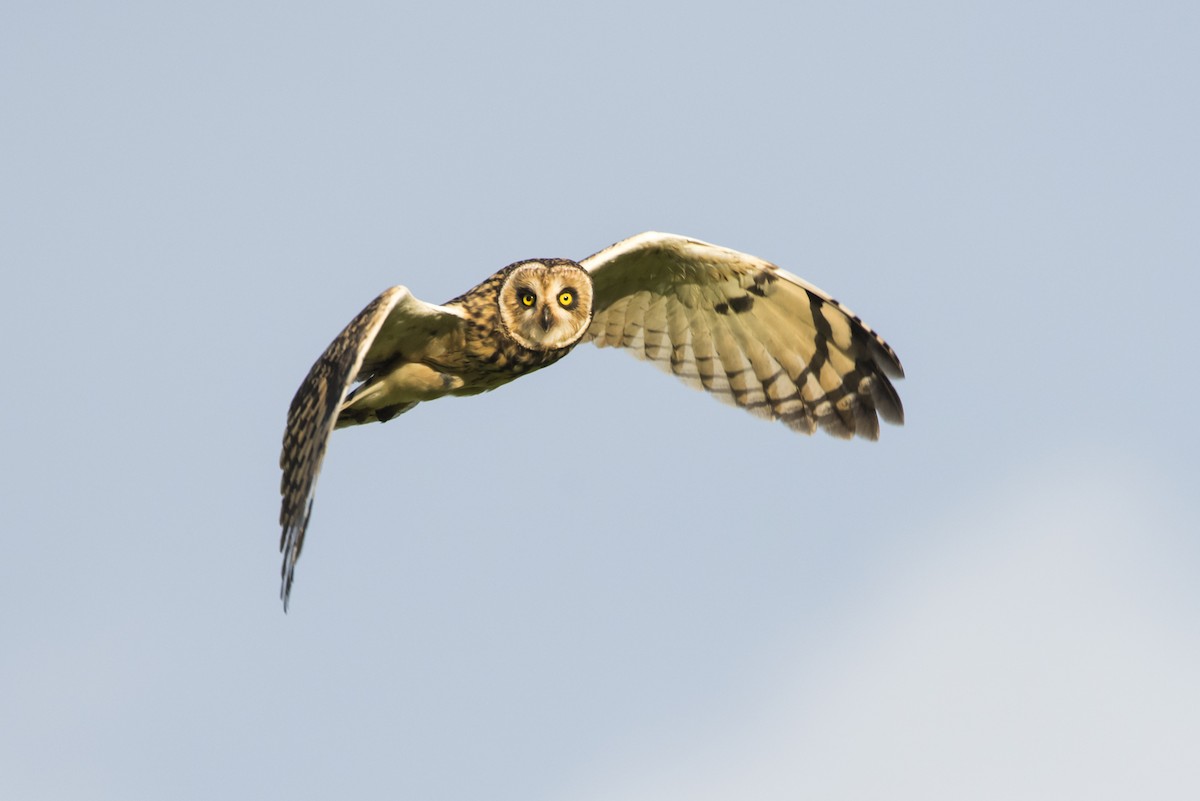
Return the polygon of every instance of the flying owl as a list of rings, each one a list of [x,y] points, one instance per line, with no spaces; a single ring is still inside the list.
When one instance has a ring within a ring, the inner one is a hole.
[[[889,378],[904,377],[894,350],[851,311],[811,284],[754,256],[678,235],[650,232],[631,237],[582,260],[536,259],[513,263],[442,306],[422,302],[401,285],[385,290],[349,323],[314,364],[291,401],[281,455],[282,599],[286,608],[311,512],[316,480],[333,429],[391,420],[425,400],[480,394],[559,361],[581,342],[624,349],[724,401],[808,435],[819,426],[836,437],[877,439],[880,419],[902,425],[902,404]]]

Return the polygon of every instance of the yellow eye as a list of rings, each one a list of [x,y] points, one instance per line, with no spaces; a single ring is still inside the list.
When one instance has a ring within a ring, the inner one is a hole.
[[[523,292],[520,297],[522,304],[527,307],[533,307],[536,301],[536,296],[530,292]]]
[[[574,296],[572,292],[568,291],[563,291],[558,296],[559,303],[564,307],[568,307],[572,305],[574,301]]]

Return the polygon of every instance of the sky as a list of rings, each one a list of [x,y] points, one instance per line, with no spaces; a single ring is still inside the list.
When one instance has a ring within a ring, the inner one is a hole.
[[[602,4],[30,3],[0,7],[0,330],[7,344],[0,527],[0,797],[27,799],[385,798],[604,801],[611,799],[1188,799],[1200,796],[1200,511],[1193,347],[1200,210],[1200,9],[1193,3],[608,3]],[[278,455],[287,405],[315,357],[362,305],[394,283],[441,303],[519,258],[582,257],[644,229],[685,234],[762,256],[831,292],[888,339],[903,361],[906,420],[873,443],[800,436],[715,402],[618,352],[582,347],[561,363],[487,395],[426,404],[387,424],[337,432],[331,443],[288,614],[278,600]]]

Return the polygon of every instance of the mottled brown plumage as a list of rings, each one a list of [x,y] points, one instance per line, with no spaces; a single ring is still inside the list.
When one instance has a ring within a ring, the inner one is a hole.
[[[286,607],[310,515],[315,482],[333,428],[389,420],[422,402],[445,396],[483,393],[560,359],[582,340],[624,349],[720,399],[807,434],[819,427],[838,437],[878,438],[880,420],[903,423],[902,404],[889,379],[904,376],[898,358],[888,345],[847,308],[803,280],[753,256],[684,237],[650,232],[627,239],[577,263],[564,259],[533,260],[510,265],[441,307],[419,301],[402,285],[385,291],[349,323],[313,366],[291,403],[281,457],[283,580],[281,594]]]

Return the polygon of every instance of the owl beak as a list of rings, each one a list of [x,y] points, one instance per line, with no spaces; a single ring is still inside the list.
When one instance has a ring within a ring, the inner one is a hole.
[[[544,331],[548,331],[552,323],[552,315],[550,305],[543,305],[541,314],[540,323]]]

